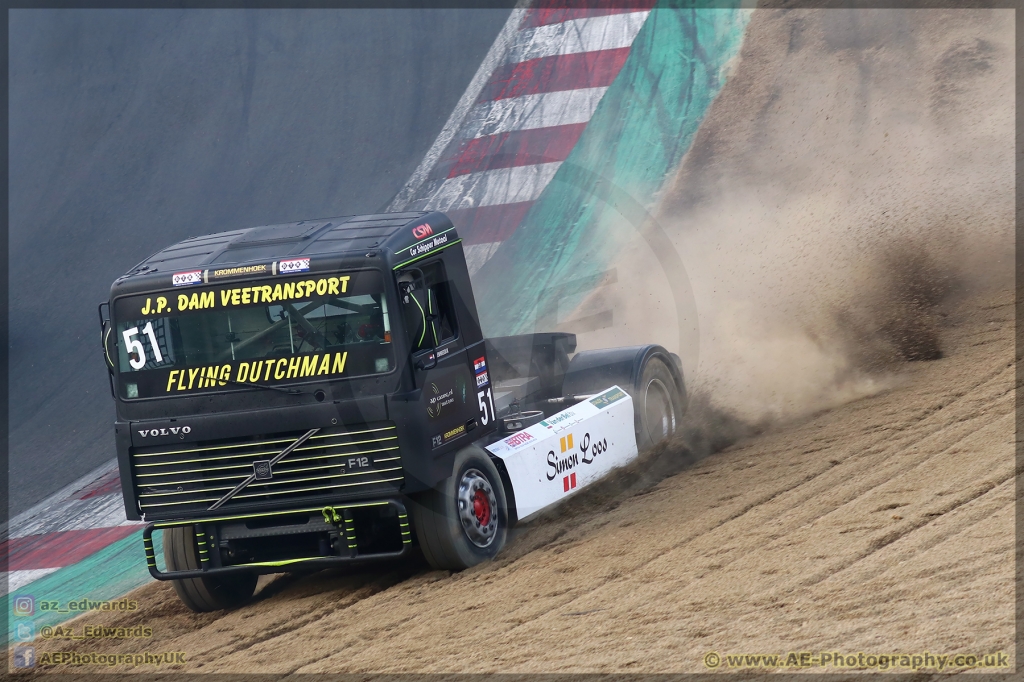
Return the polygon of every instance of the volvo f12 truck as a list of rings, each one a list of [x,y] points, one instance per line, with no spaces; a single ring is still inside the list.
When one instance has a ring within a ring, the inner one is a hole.
[[[419,551],[437,569],[462,570],[498,554],[511,526],[554,505],[676,430],[686,398],[679,358],[656,345],[577,352],[574,334],[553,332],[494,338],[483,337],[461,239],[449,218],[437,211],[339,217],[257,227],[186,239],[146,259],[113,282],[109,300],[99,306],[102,345],[116,406],[115,442],[127,519],[146,521],[142,540],[150,572],[158,580],[172,580],[179,598],[196,612],[232,608],[252,597],[259,574],[300,571],[402,558]],[[153,542],[162,540],[162,566]]]

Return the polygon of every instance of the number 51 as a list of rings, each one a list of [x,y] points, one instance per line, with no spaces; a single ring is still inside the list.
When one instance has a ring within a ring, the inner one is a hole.
[[[144,347],[140,340],[134,338],[139,331],[137,326],[124,330],[123,335],[128,356],[131,367],[136,370],[140,370],[146,365],[147,361]],[[160,363],[163,359],[155,335],[151,320],[149,321],[142,331],[149,339],[153,353],[155,362]]]
[[[482,425],[487,425],[494,416],[494,412],[493,401],[490,387],[478,392],[478,402],[481,412],[480,420]]]

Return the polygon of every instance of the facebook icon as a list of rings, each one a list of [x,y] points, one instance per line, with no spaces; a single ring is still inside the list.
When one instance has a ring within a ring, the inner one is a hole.
[[[14,649],[13,659],[15,668],[23,669],[35,667],[35,649],[31,646],[19,646]]]

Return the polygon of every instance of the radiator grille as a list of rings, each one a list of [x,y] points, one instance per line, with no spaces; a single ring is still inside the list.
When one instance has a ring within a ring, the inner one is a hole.
[[[221,511],[273,506],[287,506],[297,501],[310,502],[322,497],[337,500],[394,493],[403,481],[395,424],[388,422],[359,427],[322,429],[274,466],[271,479],[254,481],[221,507]],[[305,432],[300,431],[213,442],[200,442],[131,449],[130,456],[141,511],[150,519],[188,516],[203,511],[252,474],[254,461],[271,459]]]

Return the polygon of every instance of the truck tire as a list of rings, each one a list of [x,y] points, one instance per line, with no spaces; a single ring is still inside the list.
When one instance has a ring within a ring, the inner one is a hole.
[[[180,599],[187,607],[196,612],[205,612],[229,609],[242,605],[252,597],[256,587],[258,576],[252,573],[240,573],[224,576],[214,576],[198,578],[177,579],[172,581],[174,589]],[[196,570],[201,568],[193,526],[183,526],[166,529],[164,537],[164,552],[165,562],[169,571],[182,570]]]
[[[686,407],[686,391],[678,358],[660,346],[649,345],[584,351],[576,354],[570,362],[562,387],[563,396],[573,396],[594,394],[616,384],[629,393],[634,402],[634,427],[638,450],[642,452],[656,443],[673,435],[679,427]]]
[[[634,407],[638,419],[637,428],[637,439],[638,449],[642,451],[671,436],[677,431],[682,412],[682,399],[671,371],[661,359],[655,357],[648,361],[635,388]]]
[[[474,445],[459,451],[455,459],[452,476],[439,483],[437,487],[415,496],[411,507],[414,529],[421,549],[430,566],[440,570],[463,570],[492,558],[501,550],[507,537],[508,513],[506,498],[500,475],[487,453]]]

